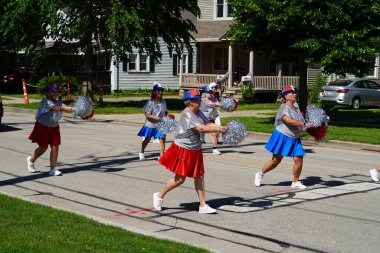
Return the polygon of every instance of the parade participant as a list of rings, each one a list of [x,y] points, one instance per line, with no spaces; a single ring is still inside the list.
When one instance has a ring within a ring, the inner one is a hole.
[[[269,151],[273,154],[272,159],[266,162],[262,170],[255,175],[255,185],[259,188],[264,174],[272,170],[278,166],[284,156],[293,157],[294,162],[293,169],[293,181],[290,188],[301,189],[305,189],[307,188],[299,179],[302,170],[303,162],[303,158],[305,152],[301,143],[300,135],[300,131],[305,129],[311,126],[310,123],[306,123],[296,103],[296,93],[293,86],[287,86],[282,89],[281,95],[283,103],[279,109],[275,119],[275,129],[265,147]]]
[[[200,202],[199,209],[199,213],[215,213],[216,210],[208,205],[205,200],[204,166],[202,150],[202,142],[201,138],[204,133],[218,133],[226,131],[226,127],[219,126],[214,124],[209,124],[208,120],[205,116],[199,109],[201,102],[201,96],[198,90],[193,89],[184,93],[184,100],[187,107],[182,111],[174,137],[174,141],[158,162],[164,166],[175,174],[174,178],[169,180],[162,190],[153,194],[153,206],[156,211],[161,211],[164,196],[170,191],[184,183],[187,177],[194,177],[194,185]]]
[[[219,102],[213,102],[212,99],[212,91],[207,85],[203,90],[203,96],[204,96],[201,101],[201,105],[200,108],[199,108],[208,119],[210,123],[215,123],[215,119],[219,116],[219,112],[216,107],[220,107],[220,106]],[[221,155],[221,152],[217,149],[219,133],[212,133],[212,140],[213,150],[212,154],[219,155]]]
[[[374,182],[379,182],[380,178],[380,164],[375,168],[370,170],[369,172],[371,177]]]
[[[144,107],[145,123],[137,135],[141,137],[144,137],[139,155],[140,161],[145,160],[144,152],[146,147],[150,141],[152,137],[159,139],[160,143],[159,142],[160,156],[162,156],[165,150],[165,145],[166,135],[156,129],[155,124],[159,122],[167,113],[166,101],[163,98],[163,87],[158,83],[154,83],[151,95],[151,99],[147,101]]]
[[[74,107],[69,107],[63,104],[61,100],[58,99],[58,90],[56,84],[48,84],[46,88],[46,98],[42,99],[36,114],[36,121],[32,132],[29,137],[32,142],[38,144],[38,148],[35,149],[31,156],[27,157],[27,168],[30,173],[33,173],[37,171],[34,163],[41,155],[43,155],[50,145],[51,150],[50,155],[50,167],[49,176],[61,176],[62,174],[56,167],[58,156],[59,146],[61,143],[60,130],[58,121],[62,119],[64,112],[72,112]]]
[[[219,92],[218,91],[218,87],[220,83],[219,80],[216,84],[215,82],[210,83],[208,87],[212,90],[212,98],[211,98],[213,102],[219,102],[220,96]],[[215,124],[220,125],[221,125],[220,111],[221,110],[217,109],[219,114],[218,115],[215,119]],[[218,141],[220,140],[218,140],[217,144],[221,144],[223,143]]]
[[[212,101],[215,102],[219,102],[219,98],[220,96],[218,90],[218,84],[214,82],[210,83],[208,86],[212,91]]]

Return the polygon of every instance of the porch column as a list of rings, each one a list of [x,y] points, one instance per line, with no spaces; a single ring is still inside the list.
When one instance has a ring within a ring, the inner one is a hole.
[[[277,64],[278,74],[277,83],[278,85],[278,89],[281,90],[282,88],[282,82],[281,84],[282,76],[282,64]]]
[[[233,78],[233,64],[232,66],[233,60],[232,62],[233,54],[233,49],[231,45],[229,45],[228,56],[228,71],[229,75],[228,80],[228,89],[231,89],[232,88]]]
[[[182,84],[183,68],[183,48],[181,48],[181,53],[180,62],[179,77],[179,82],[180,88]]]
[[[379,74],[380,70],[380,56],[377,56],[376,59],[375,67],[375,71],[374,75],[377,79],[378,78],[380,77],[380,72]]]
[[[115,90],[119,90],[119,62],[115,56],[112,56],[110,67],[111,77],[111,92]]]
[[[251,73],[251,77],[253,76],[254,64],[254,51],[250,51],[249,62],[249,73]]]

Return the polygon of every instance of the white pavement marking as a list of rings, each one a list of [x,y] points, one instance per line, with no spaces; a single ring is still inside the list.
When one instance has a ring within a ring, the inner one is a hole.
[[[333,187],[323,188],[314,189],[309,191],[293,192],[289,192],[288,194],[283,194],[272,196],[251,200],[237,201],[232,205],[223,205],[217,209],[231,212],[241,213],[259,211],[281,206],[288,205],[293,205],[293,204],[306,202],[310,200],[315,200],[328,198],[342,195],[353,194],[367,191],[371,190],[380,189],[380,184],[372,183],[355,183],[351,184],[347,184]]]

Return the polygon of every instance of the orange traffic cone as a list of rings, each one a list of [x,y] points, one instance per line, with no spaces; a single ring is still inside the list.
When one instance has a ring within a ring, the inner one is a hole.
[[[102,103],[103,101],[103,86],[101,82],[99,85],[99,102]]]
[[[70,86],[70,82],[68,82],[67,85],[67,99],[70,103],[71,99],[71,95]]]
[[[27,93],[26,84],[24,79],[22,79],[23,90],[24,96],[24,102],[25,104],[29,104],[29,101]]]

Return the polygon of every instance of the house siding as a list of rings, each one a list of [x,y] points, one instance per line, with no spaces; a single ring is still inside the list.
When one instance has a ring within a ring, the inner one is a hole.
[[[307,72],[307,84],[308,86],[312,86],[316,84],[316,79],[319,73],[320,75],[321,73],[321,69],[318,67],[310,67],[309,65]]]
[[[169,51],[165,42],[160,38],[160,46],[162,54],[161,63],[156,63],[154,68],[154,72],[127,72],[123,71],[123,62],[119,62],[119,68],[112,66],[111,87],[112,90],[123,89],[151,89],[153,82],[158,82],[162,84],[164,88],[178,89],[180,88],[179,79],[179,75],[173,75],[173,58],[169,56]],[[195,46],[193,46],[193,55],[192,59],[193,67],[193,73],[196,69],[196,58],[197,50]],[[117,85],[117,77],[115,72],[119,71],[119,81]],[[138,53],[137,49],[132,51],[134,52]],[[186,55],[187,51],[185,48],[184,52]]]
[[[201,11],[201,16],[199,20],[200,21],[209,21],[214,19],[214,0],[198,0],[198,5]]]

